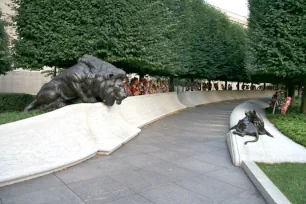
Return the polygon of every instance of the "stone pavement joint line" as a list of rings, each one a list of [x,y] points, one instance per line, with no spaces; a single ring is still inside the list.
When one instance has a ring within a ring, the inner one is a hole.
[[[233,166],[230,157],[225,141],[225,137],[228,130],[229,117],[231,112],[242,101],[234,101],[191,108],[179,113],[169,116],[144,127],[140,135],[126,144],[109,156],[99,156],[67,169],[42,177],[0,188],[0,204],[37,204],[46,203],[81,204],[126,204],[130,203],[149,204],[175,204],[179,203],[184,204],[188,203],[201,204],[220,203],[224,204],[237,203],[259,204],[266,203],[242,169]]]

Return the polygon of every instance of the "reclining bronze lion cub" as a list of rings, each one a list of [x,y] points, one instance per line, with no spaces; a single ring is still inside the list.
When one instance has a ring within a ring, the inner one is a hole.
[[[255,110],[251,111],[246,111],[245,113],[246,117],[245,117],[241,120],[239,120],[238,124],[234,126],[231,128],[229,129],[231,130],[235,129],[236,130],[232,132],[242,137],[244,137],[245,135],[254,136],[255,136],[255,140],[253,140],[245,142],[245,144],[249,143],[250,142],[257,142],[259,138],[259,135],[267,135],[271,137],[273,137],[264,127],[264,122],[261,117],[257,114]]]
[[[119,104],[127,97],[127,93],[125,92],[123,79],[126,77],[126,73],[122,70],[117,68],[111,64],[104,61],[93,56],[85,55],[79,59],[77,64],[65,70],[49,82],[43,85],[37,95],[37,98],[25,108],[25,112],[35,108],[39,108],[42,110],[60,108],[66,106],[69,101],[76,98],[80,98],[85,103],[94,103],[99,101],[104,103],[109,106],[113,105],[115,101]]]

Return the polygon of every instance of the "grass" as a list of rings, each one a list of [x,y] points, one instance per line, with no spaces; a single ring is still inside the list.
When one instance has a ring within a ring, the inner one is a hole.
[[[37,110],[33,110],[35,111],[25,112],[10,112],[0,113],[0,125],[8,123],[13,122],[24,119],[38,115],[45,113]]]
[[[275,126],[277,128],[285,135],[293,140],[298,143],[306,147],[306,115],[301,113],[299,113],[299,109],[301,101],[297,99],[296,99],[285,115],[282,114],[278,112],[276,114],[272,114],[272,110],[273,109],[269,108],[266,109],[267,115],[269,119]]]
[[[306,164],[292,163],[269,164],[261,163],[256,163],[270,179],[283,193],[293,204],[306,204]]]
[[[24,108],[34,100],[35,96],[27,94],[5,93],[0,93],[0,125],[28,118],[42,114],[48,112],[46,111],[32,110],[28,112],[23,112]],[[69,101],[69,104],[76,104],[83,103],[81,99],[76,99]]]

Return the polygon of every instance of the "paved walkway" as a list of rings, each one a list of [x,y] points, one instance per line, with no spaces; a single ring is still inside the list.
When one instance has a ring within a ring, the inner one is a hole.
[[[83,203],[92,204],[148,204],[152,203],[175,204],[179,203],[183,204],[236,203],[260,204],[265,202],[241,168],[234,167],[231,163],[229,153],[225,141],[225,136],[228,130],[228,119],[233,108],[241,102],[231,102],[197,107],[172,115],[143,128],[142,133],[110,156],[100,156],[65,170],[50,175],[5,187],[0,188],[0,204],[79,204]]]

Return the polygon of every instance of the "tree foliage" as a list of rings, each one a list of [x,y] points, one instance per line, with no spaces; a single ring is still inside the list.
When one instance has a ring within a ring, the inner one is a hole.
[[[250,15],[249,20],[249,30],[248,34],[249,38],[248,42],[247,67],[254,75],[258,75],[263,79],[271,81],[285,82],[289,86],[291,95],[294,95],[294,91],[291,91],[295,87],[292,85],[303,83],[305,91],[306,85],[305,79],[306,77],[306,0],[276,0],[272,1],[258,0],[249,0]],[[306,114],[306,97],[304,93],[300,111]]]
[[[298,78],[302,79],[305,78],[306,72],[306,0],[277,0],[273,1],[259,0],[249,0],[249,5],[250,11],[248,35],[249,36],[247,61],[248,67],[254,74],[269,75],[272,80],[273,77],[281,78],[285,80],[290,80]]]
[[[0,75],[5,73],[11,70],[9,53],[8,44],[8,36],[5,30],[5,21],[1,19],[2,15],[1,10],[0,11]]]
[[[245,32],[243,28],[230,22],[224,14],[201,0],[124,0],[120,1],[102,0],[89,0],[85,2],[81,0],[63,0],[59,1],[49,0],[14,0],[16,7],[17,14],[15,18],[19,38],[15,43],[15,58],[20,67],[38,68],[46,65],[50,66],[65,67],[71,66],[82,54],[91,54],[110,62],[129,72],[136,72],[142,74],[153,74],[173,76],[185,76],[197,78],[217,79],[222,78],[244,80],[244,58]]]

